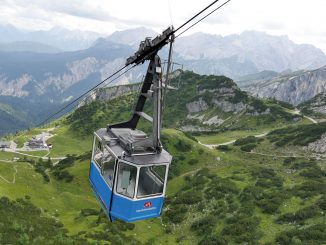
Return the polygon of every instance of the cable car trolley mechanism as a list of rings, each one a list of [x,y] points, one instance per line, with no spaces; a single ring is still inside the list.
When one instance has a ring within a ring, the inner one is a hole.
[[[144,61],[149,60],[147,72],[133,113],[129,121],[110,125],[105,128],[101,128],[94,133],[93,151],[90,166],[89,179],[90,185],[103,210],[111,221],[118,219],[128,222],[131,222],[160,216],[161,210],[166,189],[168,170],[171,163],[172,157],[168,152],[163,149],[160,139],[162,102],[162,71],[160,58],[157,53],[165,45],[170,42],[170,55],[174,36],[174,31],[173,27],[169,27],[160,35],[153,39],[147,38],[140,43],[139,50],[132,56],[127,59],[126,65],[143,63]],[[137,129],[137,125],[141,117],[152,123],[153,133],[148,136],[142,131]],[[153,116],[146,114],[143,110],[147,98],[153,99]]]

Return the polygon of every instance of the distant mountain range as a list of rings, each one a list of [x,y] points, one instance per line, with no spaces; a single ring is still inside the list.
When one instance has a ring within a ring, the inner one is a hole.
[[[183,61],[188,69],[191,69],[201,74],[222,74],[234,78],[267,70],[279,72],[287,70],[313,69],[318,68],[326,64],[326,56],[321,50],[311,45],[303,44],[299,45],[290,40],[285,36],[272,36],[262,32],[252,31],[246,31],[239,35],[222,36],[198,33],[189,36],[183,37],[176,41],[175,50],[176,56]]]
[[[51,46],[59,51],[74,51],[89,48],[93,43],[93,42],[103,35],[95,32],[82,31],[78,30],[70,30],[63,28],[59,27],[55,27],[49,30],[33,31],[20,30],[15,27],[11,25],[0,25],[0,50],[4,50],[1,47],[2,43],[9,45],[9,43],[17,42],[42,43],[42,47],[44,45]],[[30,51],[34,53],[35,49],[31,50],[21,50],[10,50],[13,51]],[[42,50],[37,50],[38,53]]]
[[[99,38],[99,34],[55,28],[48,31],[28,32],[22,31],[10,26],[0,27],[0,43],[7,43],[7,47],[0,49],[0,104],[1,102],[0,112],[12,121],[18,114],[22,125],[16,128],[26,127],[40,121],[60,106],[72,100],[125,64],[125,58],[131,55],[137,50],[139,42],[148,36],[157,35],[154,31],[144,28],[140,28],[117,32],[105,38]],[[225,37],[200,33],[176,39],[174,51],[174,61],[183,64],[184,68],[200,74],[223,74],[232,78],[236,78],[267,70],[278,72],[289,70],[316,68],[326,64],[326,56],[321,50],[310,45],[297,45],[285,37],[275,37],[259,32],[250,31],[237,35],[233,35]],[[115,84],[126,84],[140,81],[146,66],[139,66],[117,80]],[[76,51],[66,52],[59,52],[58,49],[64,50],[81,49]],[[167,49],[161,50],[162,58],[166,57]],[[20,113],[21,105],[24,105],[24,113]],[[45,43],[46,45],[37,44],[34,42]]]

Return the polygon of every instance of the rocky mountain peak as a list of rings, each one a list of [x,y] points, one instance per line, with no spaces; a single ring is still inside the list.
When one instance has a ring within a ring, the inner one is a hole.
[[[109,40],[113,42],[132,46],[138,46],[140,42],[141,41],[145,39],[147,37],[154,37],[158,34],[156,32],[150,29],[144,27],[140,27],[138,28],[125,30],[121,31],[117,31],[104,39]]]

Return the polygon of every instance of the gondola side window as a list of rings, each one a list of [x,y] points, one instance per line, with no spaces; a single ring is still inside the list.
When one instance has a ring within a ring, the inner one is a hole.
[[[130,198],[133,198],[135,193],[135,188],[137,172],[137,168],[134,166],[127,164],[123,162],[119,162],[118,172],[117,177],[117,183],[116,192],[122,195],[126,196]]]
[[[101,167],[101,173],[103,176],[105,180],[109,185],[111,187],[112,187],[113,181],[114,172],[115,164],[115,159],[113,156],[105,146],[103,150],[103,155]]]
[[[96,164],[100,167],[101,167],[101,163],[103,156],[103,148],[101,140],[96,137],[95,136],[94,145],[93,151],[94,149],[93,155],[93,159]]]
[[[137,198],[140,198],[148,196],[155,195],[163,194],[164,186],[166,171],[166,165],[160,165],[158,166],[140,167],[139,180],[138,185]]]

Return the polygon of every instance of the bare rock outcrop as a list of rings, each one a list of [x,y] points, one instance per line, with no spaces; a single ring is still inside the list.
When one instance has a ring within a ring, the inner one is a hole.
[[[318,153],[326,153],[326,134],[323,134],[320,139],[314,142],[308,144],[308,146],[304,147],[307,151],[308,150]]]
[[[200,98],[197,100],[186,104],[186,107],[189,113],[197,113],[208,109],[208,105],[205,100],[202,99],[204,98]]]

